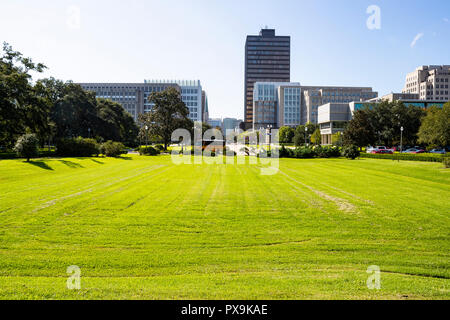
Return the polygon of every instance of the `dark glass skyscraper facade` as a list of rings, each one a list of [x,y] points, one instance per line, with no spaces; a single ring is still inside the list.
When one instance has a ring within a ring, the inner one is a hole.
[[[253,35],[247,36],[245,48],[245,105],[244,116],[247,129],[252,126],[253,118],[253,91],[255,82],[290,82],[290,36],[275,36],[275,29],[261,29],[259,36]]]

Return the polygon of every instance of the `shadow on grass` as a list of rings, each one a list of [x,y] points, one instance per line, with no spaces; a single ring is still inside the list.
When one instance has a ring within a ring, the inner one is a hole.
[[[104,164],[105,163],[98,160],[94,159],[91,158],[90,160],[96,163],[100,164]]]
[[[81,164],[66,160],[57,160],[71,168],[83,168],[85,167],[81,165]]]
[[[128,160],[132,160],[134,158],[127,156],[120,156],[118,157],[114,157],[114,159]]]
[[[25,162],[25,163],[29,163],[30,164],[41,168],[47,170],[53,170],[51,171],[55,170],[52,168],[47,164],[43,161],[36,161],[30,160],[29,162]]]

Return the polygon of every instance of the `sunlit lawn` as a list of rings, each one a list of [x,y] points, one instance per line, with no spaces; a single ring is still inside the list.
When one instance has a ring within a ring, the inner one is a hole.
[[[146,157],[131,155],[120,159],[98,158],[37,160],[27,163],[21,160],[0,160],[0,299],[87,299],[331,299],[418,299],[450,299],[450,275],[450,173],[439,163],[410,162],[364,159],[352,161],[341,159],[281,159],[279,174],[263,177],[257,165],[173,165],[170,156]],[[366,285],[367,269],[371,264],[381,267],[381,290],[369,290]],[[66,268],[72,265],[81,267],[81,290],[68,290]]]

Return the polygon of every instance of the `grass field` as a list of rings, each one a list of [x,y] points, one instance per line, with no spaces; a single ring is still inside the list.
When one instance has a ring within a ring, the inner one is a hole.
[[[438,163],[407,162],[367,159],[351,161],[343,159],[315,159],[311,160],[281,159],[279,174],[263,177],[256,165],[173,165],[170,156],[142,157],[133,155],[119,159],[100,158],[36,160],[30,163],[19,160],[0,160],[0,299],[347,299],[450,299],[450,171]],[[381,267],[381,290],[369,290],[366,285],[367,269],[371,264]],[[74,264],[81,268],[81,290],[68,290],[66,268]]]

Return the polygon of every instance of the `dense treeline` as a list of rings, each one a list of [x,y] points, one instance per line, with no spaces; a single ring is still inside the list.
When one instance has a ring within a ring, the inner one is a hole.
[[[12,148],[19,137],[26,133],[35,133],[40,145],[47,143],[56,144],[59,140],[78,137],[93,138],[99,142],[110,140],[118,141],[130,146],[135,146],[137,138],[138,129],[131,115],[125,111],[120,104],[104,99],[97,99],[94,93],[83,90],[79,85],[69,82],[65,82],[51,78],[39,80],[33,83],[31,73],[41,73],[46,67],[42,64],[33,62],[30,58],[26,58],[19,52],[13,50],[6,42],[3,46],[3,53],[0,59],[0,145],[8,149]]]
[[[371,106],[354,112],[352,120],[347,125],[343,135],[344,144],[351,144],[361,147],[372,145],[379,145],[394,146],[399,145],[401,138],[404,145],[415,145],[419,143],[434,147],[439,146],[444,147],[450,145],[450,103],[446,103],[443,108],[433,106],[426,110],[418,107],[410,106],[406,106],[400,101],[390,102],[384,101],[379,104],[375,104]],[[403,126],[403,132],[400,131]]]

